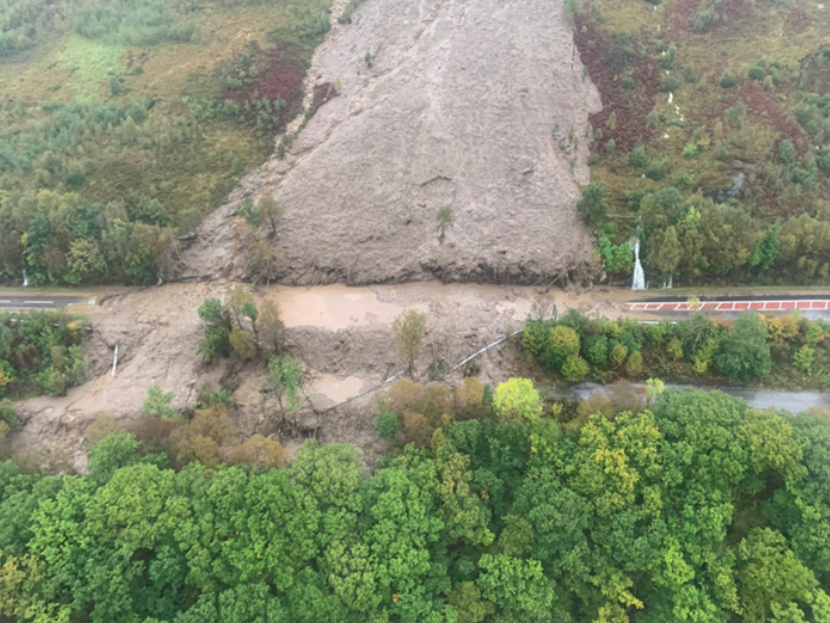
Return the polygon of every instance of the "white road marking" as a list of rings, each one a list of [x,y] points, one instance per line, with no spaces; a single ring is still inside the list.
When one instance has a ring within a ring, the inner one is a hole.
[[[26,305],[50,305],[54,304],[54,301],[24,301],[25,306]]]

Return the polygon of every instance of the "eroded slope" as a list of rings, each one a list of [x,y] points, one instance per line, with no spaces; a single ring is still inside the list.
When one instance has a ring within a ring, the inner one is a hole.
[[[601,108],[597,94],[574,55],[572,29],[564,20],[561,2],[485,0],[370,0],[357,9],[353,24],[339,29],[315,61],[316,82],[339,84],[341,94],[322,106],[297,139],[286,161],[271,161],[257,176],[266,192],[272,192],[285,208],[285,222],[274,243],[279,251],[281,279],[290,283],[403,281],[437,276],[445,279],[539,281],[584,274],[590,267],[592,241],[575,212],[579,184],[588,182],[585,133],[589,113]],[[223,235],[217,242],[214,230],[229,227],[228,210],[207,222],[202,239],[211,241],[209,250],[198,243],[185,259],[184,278],[213,276],[222,270],[212,258],[233,256]],[[436,227],[437,211],[450,205],[455,220],[442,245]]]

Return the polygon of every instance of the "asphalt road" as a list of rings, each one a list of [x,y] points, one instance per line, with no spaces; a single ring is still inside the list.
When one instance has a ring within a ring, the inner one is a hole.
[[[63,296],[38,296],[34,295],[26,296],[13,296],[0,294],[0,309],[60,309],[75,304],[83,304],[89,301],[89,297]]]

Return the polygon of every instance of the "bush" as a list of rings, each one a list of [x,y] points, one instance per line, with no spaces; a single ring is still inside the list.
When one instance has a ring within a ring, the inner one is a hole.
[[[640,351],[636,351],[630,355],[625,365],[625,372],[628,377],[634,379],[641,376],[643,369],[643,358]]]
[[[635,89],[636,85],[634,79],[630,76],[624,76],[621,80],[621,86],[627,90],[631,90]]]
[[[605,221],[608,210],[608,205],[604,202],[605,188],[605,182],[592,182],[585,190],[577,205],[578,212],[589,227],[594,228],[600,225]]]
[[[520,418],[530,421],[538,420],[543,412],[543,404],[542,399],[530,380],[518,378],[513,378],[497,386],[493,402],[494,409],[501,419],[513,419]]]
[[[793,358],[793,362],[796,367],[807,374],[812,374],[815,355],[815,349],[807,345],[804,345],[796,352]]]
[[[672,76],[666,76],[662,79],[660,88],[661,92],[666,93],[676,91],[680,86],[680,82],[676,77]]]
[[[387,410],[376,416],[374,420],[374,425],[379,437],[386,439],[393,439],[401,426],[399,418],[397,414],[390,410]]]
[[[787,139],[781,141],[778,147],[778,156],[781,163],[790,164],[795,160],[795,148],[793,142]]]
[[[666,158],[660,160],[652,161],[645,172],[646,177],[654,181],[660,181],[666,177],[670,170],[670,164],[668,159]]]
[[[608,362],[608,349],[609,345],[608,340],[605,336],[591,336],[586,341],[586,356],[591,365],[599,369],[604,369]]]
[[[19,425],[19,419],[14,406],[9,400],[2,400],[0,403],[0,421],[7,423],[13,429]]]
[[[771,361],[770,348],[767,342],[767,326],[758,314],[741,314],[735,322],[729,335],[722,340],[714,358],[715,366],[724,376],[738,381],[759,380],[767,376],[771,368]]]
[[[617,368],[623,364],[627,358],[629,352],[627,347],[623,344],[617,343],[612,350],[609,358],[609,362],[612,367]]]
[[[566,360],[562,368],[562,374],[564,379],[569,382],[577,382],[581,380],[587,375],[590,370],[589,364],[578,355],[571,355]]]
[[[682,74],[687,83],[695,83],[698,81],[698,77],[696,73],[692,67],[688,66],[683,68]]]
[[[646,155],[644,146],[642,142],[638,140],[629,156],[629,162],[634,168],[641,169],[646,168],[649,164],[649,159]]]
[[[699,147],[697,143],[693,140],[685,145],[683,152],[683,156],[687,158],[697,158],[699,151]]]
[[[748,75],[752,80],[757,81],[763,81],[766,76],[766,71],[763,67],[755,66],[749,69]]]
[[[720,86],[725,89],[729,89],[733,88],[736,84],[736,80],[732,75],[725,71],[720,80]]]

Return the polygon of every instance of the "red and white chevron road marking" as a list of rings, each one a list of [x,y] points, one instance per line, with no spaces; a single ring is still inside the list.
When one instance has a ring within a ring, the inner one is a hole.
[[[725,311],[775,311],[816,310],[830,310],[830,299],[824,300],[772,301],[743,301],[690,303],[684,302],[632,302],[628,303],[630,311],[679,312],[702,311],[714,312]]]

